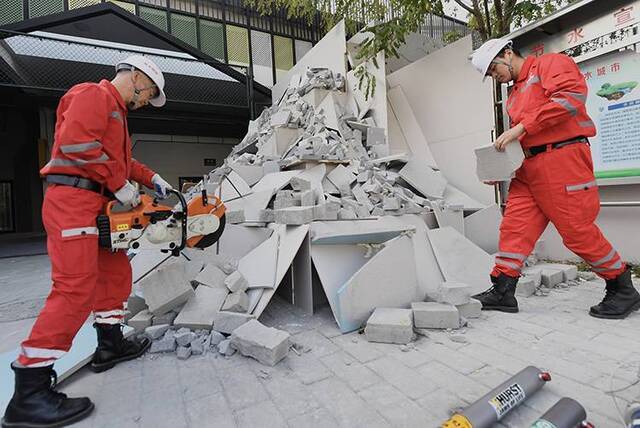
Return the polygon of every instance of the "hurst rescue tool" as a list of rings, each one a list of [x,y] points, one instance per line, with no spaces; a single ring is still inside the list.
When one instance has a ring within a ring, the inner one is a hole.
[[[183,195],[177,191],[171,189],[170,193],[176,196],[180,202],[175,209],[158,203],[157,199],[141,193],[141,204],[130,210],[126,210],[116,201],[110,201],[107,205],[104,214],[99,216],[97,220],[100,246],[114,250],[125,249],[140,249],[150,245],[154,248],[159,244],[163,244],[162,252],[170,252],[177,257],[185,247],[205,248],[217,242],[225,227],[225,207],[218,197],[208,195],[204,190],[187,203]]]
[[[635,402],[630,405],[626,413],[625,422],[628,424],[628,428],[640,428],[640,402]]]
[[[594,428],[594,426],[586,420],[587,416],[586,411],[582,405],[576,401],[567,397],[562,398],[535,422],[531,426],[531,428]]]
[[[454,415],[447,421],[443,423],[442,428],[490,428],[499,421],[508,413],[543,387],[551,378],[550,374],[532,366],[528,366],[468,407],[461,412]]]

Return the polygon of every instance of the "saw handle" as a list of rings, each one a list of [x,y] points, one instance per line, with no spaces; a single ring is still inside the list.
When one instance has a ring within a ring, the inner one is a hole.
[[[178,257],[181,253],[181,252],[185,247],[187,243],[187,227],[188,207],[185,199],[182,193],[171,188],[168,192],[176,195],[179,200],[182,207],[182,215],[179,220],[181,223],[181,241],[179,247],[174,247],[171,251],[173,256]]]

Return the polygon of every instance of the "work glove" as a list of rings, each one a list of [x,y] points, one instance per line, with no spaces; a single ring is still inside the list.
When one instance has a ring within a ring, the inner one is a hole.
[[[154,186],[155,191],[157,195],[161,200],[167,197],[170,190],[173,190],[173,187],[158,174],[155,174],[152,178],[152,182]]]
[[[128,181],[126,181],[124,186],[123,186],[114,193],[114,195],[119,202],[123,205],[128,206],[135,207],[140,204],[140,196],[138,191],[135,186]]]

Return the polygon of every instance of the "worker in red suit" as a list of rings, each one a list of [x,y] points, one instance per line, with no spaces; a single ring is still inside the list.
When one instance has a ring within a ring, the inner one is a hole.
[[[131,144],[127,123],[127,112],[149,104],[160,108],[165,102],[164,77],[157,65],[144,56],[134,55],[117,64],[115,79],[98,83],[85,83],[73,86],[59,102],[51,160],[40,172],[48,184],[42,208],[43,221],[47,234],[47,247],[52,266],[52,289],[16,361],[11,364],[15,375],[15,391],[2,420],[2,427],[40,427],[63,426],[85,418],[95,407],[88,397],[70,398],[55,390],[55,374],[52,364],[70,349],[73,339],[92,311],[99,343],[91,363],[91,368],[98,372],[106,370],[118,363],[138,357],[149,348],[149,339],[124,340],[121,327],[124,314],[123,304],[131,292],[132,278],[131,269],[126,253],[99,248],[96,220],[109,200],[115,198],[122,204],[133,207],[140,203],[139,193],[130,180],[155,188],[162,197],[172,187],[156,173],[131,157]]]
[[[598,188],[596,183],[588,138],[596,135],[596,127],[586,112],[587,86],[584,78],[574,61],[566,55],[551,53],[536,57],[521,57],[509,40],[493,39],[485,43],[472,54],[472,64],[482,75],[502,84],[514,82],[506,105],[512,126],[494,141],[495,149],[502,151],[506,145],[519,141],[525,153],[525,158],[510,184],[506,207],[500,229],[499,249],[491,276],[493,287],[474,297],[482,302],[483,309],[518,313],[515,289],[525,261],[548,224],[552,222],[560,234],[565,245],[589,264],[594,272],[606,281],[606,292],[602,302],[590,308],[590,315],[600,318],[622,319],[640,308],[640,295],[633,286],[629,269],[595,223],[600,207]]]

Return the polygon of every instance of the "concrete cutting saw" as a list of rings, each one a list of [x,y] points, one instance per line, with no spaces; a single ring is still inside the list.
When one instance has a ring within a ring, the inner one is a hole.
[[[160,250],[178,256],[185,247],[205,249],[218,241],[225,227],[225,206],[218,197],[208,195],[203,188],[200,195],[193,198],[187,203],[182,193],[174,190],[169,191],[180,200],[175,208],[160,204],[158,199],[141,193],[141,203],[129,211],[117,201],[110,201],[105,208],[105,213],[97,217],[97,225],[99,233],[99,246],[113,250],[130,249],[143,249],[145,245],[151,248],[158,248],[157,244],[162,244]]]

